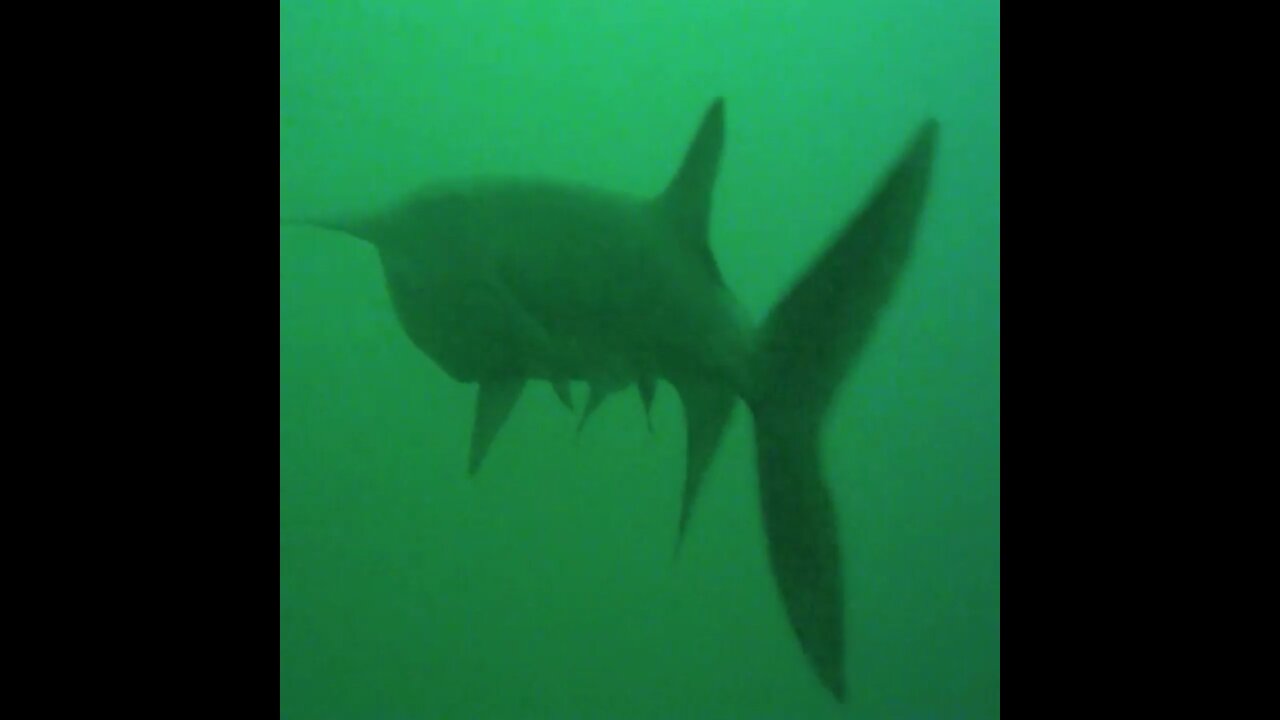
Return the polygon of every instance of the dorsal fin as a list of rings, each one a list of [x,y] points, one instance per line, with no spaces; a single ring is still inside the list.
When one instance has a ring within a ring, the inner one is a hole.
[[[712,194],[717,176],[724,142],[724,98],[716,98],[705,112],[698,130],[687,149],[679,169],[657,201],[675,226],[681,237],[708,268],[716,280],[720,281],[720,274],[709,248],[709,226]]]

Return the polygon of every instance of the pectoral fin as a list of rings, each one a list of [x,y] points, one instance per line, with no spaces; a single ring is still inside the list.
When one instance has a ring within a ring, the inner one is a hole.
[[[521,393],[526,382],[521,378],[484,381],[479,385],[471,441],[469,467],[469,475],[474,476],[478,470],[491,444],[499,431],[505,423]]]

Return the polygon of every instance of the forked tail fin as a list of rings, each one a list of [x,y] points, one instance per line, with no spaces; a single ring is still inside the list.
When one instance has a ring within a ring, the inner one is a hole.
[[[836,391],[873,331],[877,317],[888,301],[911,250],[929,182],[937,141],[938,123],[931,119],[919,129],[907,150],[821,256],[770,313],[762,327],[754,362],[752,396],[748,400],[754,416],[761,503],[772,571],[790,622],[803,650],[822,683],[841,701],[845,691],[842,575],[835,509],[820,469],[820,435],[825,414]]]

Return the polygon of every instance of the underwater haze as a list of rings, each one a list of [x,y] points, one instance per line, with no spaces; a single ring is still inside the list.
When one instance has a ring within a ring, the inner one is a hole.
[[[531,383],[474,478],[467,471],[475,387],[454,382],[414,346],[397,324],[375,248],[340,232],[280,227],[280,713],[282,719],[758,719],[793,718],[980,719],[1000,716],[1000,6],[997,0],[435,0],[281,0],[280,199],[282,216],[375,210],[426,184],[478,176],[548,177],[642,195],[658,193],[669,180],[710,101],[725,98],[726,143],[712,206],[710,245],[726,282],[758,323],[864,201],[927,117],[940,122],[938,153],[913,255],[864,353],[837,395],[823,430],[822,465],[836,505],[843,558],[847,698],[838,704],[814,676],[789,626],[766,555],[749,410],[740,402],[706,478],[687,537],[675,554],[685,463],[685,420],[673,387],[659,383],[650,426],[634,389],[610,397],[582,429],[545,383]],[[572,388],[580,414],[587,388]]]

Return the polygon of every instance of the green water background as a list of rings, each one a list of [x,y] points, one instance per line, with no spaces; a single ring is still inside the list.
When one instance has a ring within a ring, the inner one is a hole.
[[[747,410],[740,406],[709,475],[683,554],[671,561],[683,471],[683,421],[674,391],[660,386],[650,436],[634,391],[611,398],[582,433],[545,385],[529,388],[474,482],[464,476],[474,388],[455,384],[413,348],[397,329],[372,248],[339,234],[281,230],[280,682],[282,718],[988,718],[1000,715],[999,3],[986,1],[513,1],[281,2],[281,207],[288,212],[363,208],[393,199],[424,181],[479,174],[548,175],[646,194],[663,186],[711,97],[727,98],[727,145],[712,218],[712,245],[727,281],[757,319],[810,261],[928,114],[942,122],[940,154],[917,252],[868,352],[845,385],[826,428],[824,460],[840,512],[847,600],[849,704],[835,707],[809,672],[787,627],[766,565]]]

